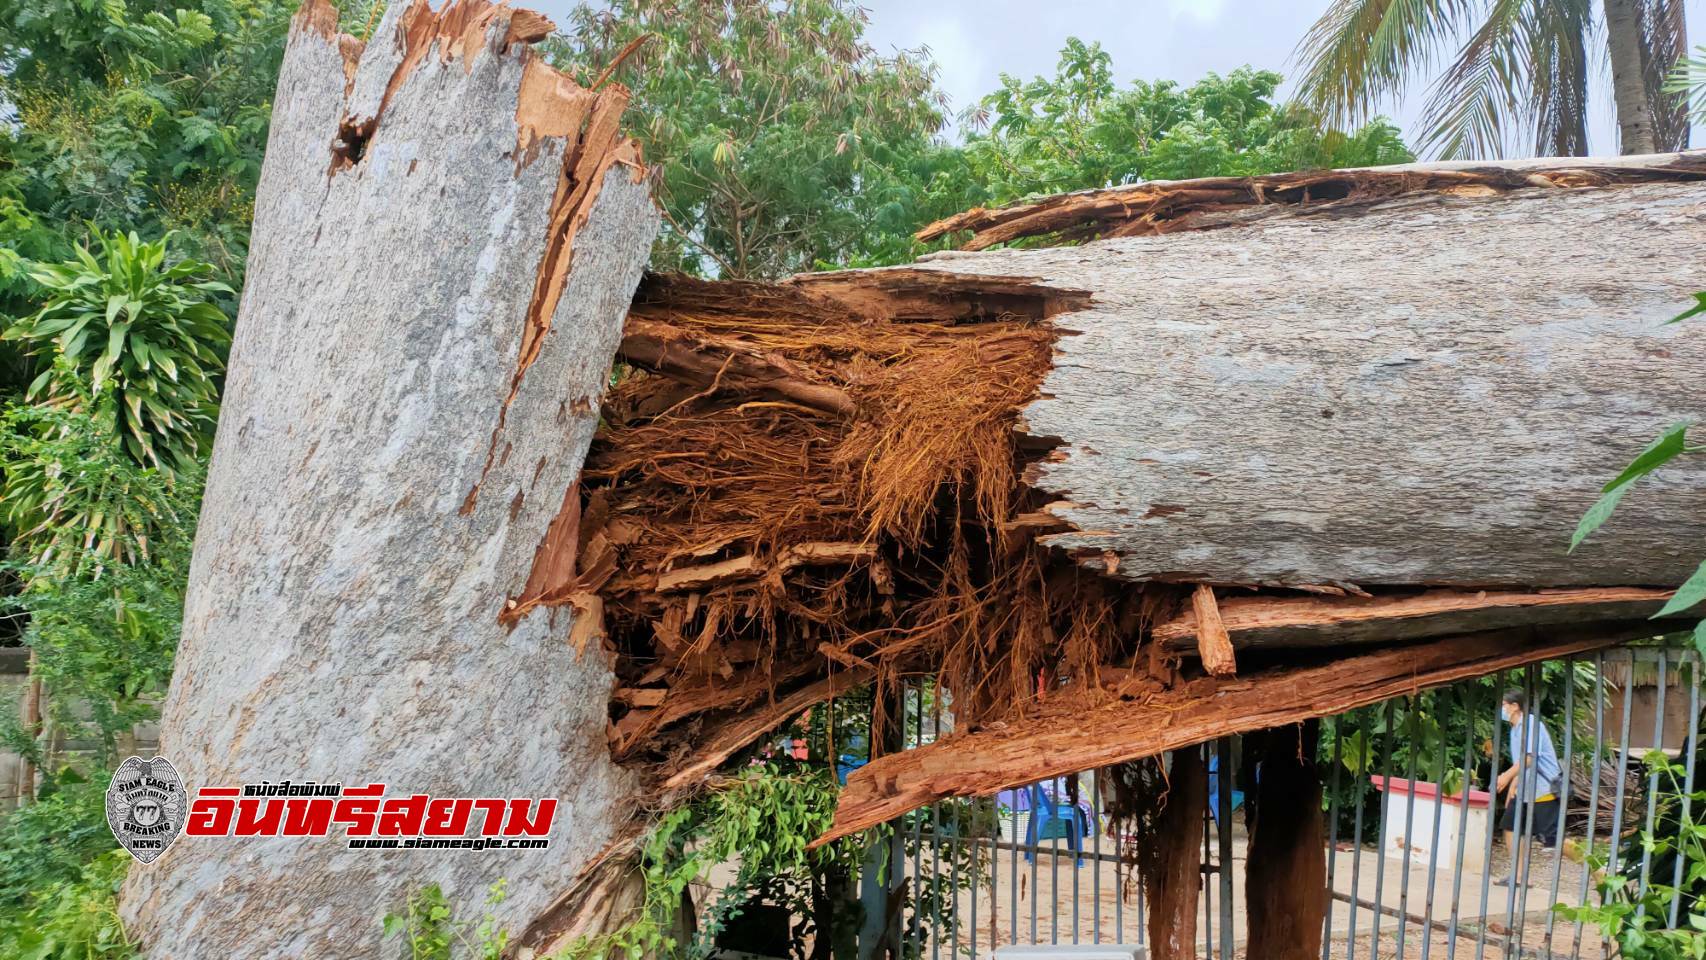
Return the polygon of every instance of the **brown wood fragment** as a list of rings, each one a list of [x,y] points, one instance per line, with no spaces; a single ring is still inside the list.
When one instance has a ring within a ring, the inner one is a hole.
[[[931,802],[953,796],[978,796],[1076,771],[1120,763],[1220,737],[1339,713],[1398,695],[1543,660],[1604,648],[1655,632],[1652,625],[1639,621],[1546,629],[1520,628],[1485,632],[1370,653],[1308,668],[1277,668],[1232,679],[1202,678],[1141,701],[1116,701],[1099,706],[1079,706],[1032,721],[952,735],[927,745],[878,759],[852,774],[840,798],[834,825],[815,844],[848,835]]]
[[[1430,590],[1416,594],[1349,597],[1238,595],[1218,601],[1218,614],[1235,647],[1295,647],[1396,641],[1525,625],[1639,618],[1656,611],[1671,594],[1670,590],[1634,587],[1596,588],[1519,591]],[[1198,615],[1193,605],[1154,625],[1152,639],[1175,650],[1188,649],[1198,638]]]
[[[750,671],[732,681],[706,681],[690,686],[683,684],[672,687],[658,708],[650,710],[634,710],[617,722],[611,745],[612,754],[619,760],[628,758],[643,745],[648,736],[659,729],[693,716],[719,711],[744,709],[771,695],[775,690],[823,668],[821,660],[811,659],[776,665],[770,672]]]
[[[857,667],[836,673],[781,698],[760,709],[729,720],[696,746],[692,761],[689,765],[671,774],[662,784],[666,791],[693,787],[733,754],[811,706],[834,697],[870,680],[875,672],[867,668]]]
[[[1228,632],[1222,621],[1212,587],[1206,584],[1197,584],[1193,593],[1192,608],[1196,621],[1196,637],[1198,654],[1204,668],[1210,674],[1219,677],[1236,675],[1235,655]]]
[[[613,700],[633,706],[646,708],[655,707],[661,704],[668,693],[667,688],[621,688],[614,693]]]
[[[751,555],[744,555],[706,565],[683,568],[662,573],[658,576],[655,589],[659,592],[674,592],[703,590],[733,581],[755,576],[761,571],[757,558]]]

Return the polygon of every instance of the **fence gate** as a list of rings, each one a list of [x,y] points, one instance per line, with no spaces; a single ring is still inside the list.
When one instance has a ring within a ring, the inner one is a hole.
[[[1700,707],[1699,657],[1692,651],[1628,646],[1589,656],[1557,660],[1391,700],[1321,721],[1316,754],[1323,781],[1329,903],[1322,936],[1322,959],[1499,957],[1596,958],[1610,955],[1597,926],[1560,915],[1553,905],[1599,904],[1602,892],[1660,914],[1665,925],[1687,924],[1694,895],[1706,895],[1706,879],[1668,899],[1665,891],[1691,886],[1670,840],[1692,822]],[[1146,940],[1145,903],[1130,838],[1108,817],[1106,784],[1087,771],[974,799],[943,801],[896,820],[887,871],[904,877],[905,907],[891,913],[904,957],[936,960],[986,957],[1011,944],[1132,944]],[[1246,760],[1239,737],[1203,745],[1209,802],[1201,826],[1201,872],[1197,920],[1198,958],[1244,958],[1248,792],[1262,772]],[[1510,689],[1520,692],[1543,731],[1520,719],[1516,736],[1551,745],[1559,768],[1554,782],[1533,785],[1540,803],[1518,805],[1508,844],[1499,821],[1504,805],[1488,788],[1511,761],[1512,730],[1499,707]],[[951,712],[928,682],[904,689],[900,713],[904,749],[930,742],[949,729]]]

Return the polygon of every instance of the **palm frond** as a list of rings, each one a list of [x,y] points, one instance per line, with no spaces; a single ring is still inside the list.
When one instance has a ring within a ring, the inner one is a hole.
[[[1589,79],[1589,50],[1596,32],[1591,0],[1539,0],[1533,5],[1532,16],[1524,20],[1532,25],[1528,40],[1528,74],[1535,154],[1547,156],[1585,156],[1588,152],[1586,121]]]
[[[1411,76],[1425,70],[1481,4],[1474,0],[1334,0],[1300,42],[1293,56],[1302,71],[1297,97],[1332,126],[1353,126],[1373,115],[1383,97],[1400,93]]]
[[[1424,108],[1420,141],[1423,150],[1447,159],[1485,159],[1505,156],[1512,146],[1512,129],[1531,109],[1519,96],[1526,78],[1525,0],[1496,0],[1484,21],[1465,44],[1449,69],[1435,83]]]

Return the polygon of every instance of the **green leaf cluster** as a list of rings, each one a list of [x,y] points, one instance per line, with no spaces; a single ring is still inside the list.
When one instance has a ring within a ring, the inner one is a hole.
[[[748,768],[722,782],[697,801],[664,814],[643,841],[644,900],[639,920],[613,932],[575,942],[560,960],[596,960],[653,956],[711,957],[716,935],[756,897],[784,906],[804,925],[810,925],[815,879],[835,874],[851,876],[880,832],[838,840],[812,850],[806,845],[831,825],[839,786],[828,768],[788,767],[767,764]],[[680,913],[685,891],[720,864],[734,864],[735,876],[720,889],[692,934],[686,934]],[[834,936],[836,931],[815,931],[803,925],[795,931],[796,938]],[[838,918],[856,927],[858,918]]]
[[[108,778],[102,774],[87,780],[69,772],[54,779],[39,800],[10,814],[0,824],[0,957],[46,960],[126,960],[137,955],[129,943],[116,913],[115,896],[132,858],[117,847],[105,822],[104,789]]]
[[[387,914],[381,920],[384,940],[400,940],[408,949],[408,960],[450,960],[458,955],[482,960],[501,960],[508,945],[508,935],[491,912],[507,898],[507,881],[501,879],[489,887],[486,900],[487,912],[479,922],[454,917],[451,907],[440,886],[434,883],[417,890],[408,900],[403,912]]]
[[[155,235],[174,231],[181,252],[213,263],[221,279],[238,284],[247,250],[249,225],[285,31],[295,3],[255,0],[0,0],[0,101],[10,105],[13,123],[0,124],[0,249],[33,261],[66,259],[88,224]],[[32,288],[14,260],[0,257],[0,312],[15,315]]]
[[[1592,853],[1587,858],[1590,869],[1598,876],[1599,903],[1575,906],[1559,903],[1552,908],[1563,919],[1595,924],[1603,936],[1616,947],[1616,956],[1630,960],[1706,960],[1706,902],[1700,898],[1706,890],[1706,827],[1693,812],[1706,807],[1706,791],[1684,792],[1686,766],[1653,749],[1645,759],[1650,771],[1662,785],[1651,801],[1663,812],[1664,827],[1644,829],[1624,863],[1642,863],[1643,854],[1655,864],[1682,863],[1680,882],[1666,883],[1677,871],[1654,868],[1644,883],[1639,873],[1607,872],[1608,854]],[[1669,927],[1669,916],[1674,904],[1684,925]]]
[[[99,429],[119,438],[136,463],[173,470],[192,468],[205,457],[217,418],[217,377],[224,369],[224,352],[230,340],[230,320],[209,297],[233,294],[230,286],[210,278],[212,266],[188,259],[167,264],[168,237],[145,243],[137,234],[98,233],[100,259],[79,243],[72,261],[35,267],[30,273],[47,297],[41,309],[0,332],[0,340],[19,342],[30,357],[48,361],[26,391],[26,398],[55,407],[83,405],[95,413]],[[22,492],[14,481],[8,488],[8,508],[42,511],[47,522],[61,519],[42,509],[38,488]]]
[[[1391,123],[1379,117],[1351,133],[1328,129],[1314,113],[1274,100],[1282,76],[1244,66],[1224,76],[1213,73],[1186,87],[1171,81],[1138,81],[1123,90],[1115,84],[1110,56],[1097,44],[1071,38],[1062,52],[1054,78],[1035,77],[1028,82],[1003,73],[1000,87],[963,118],[972,128],[988,131],[971,135],[965,147],[968,165],[994,202],[1003,202],[1033,195],[1151,180],[1248,175],[1289,170],[1399,163],[1414,159]]]
[[[0,597],[0,615],[28,620],[22,639],[34,650],[36,675],[47,686],[50,717],[63,729],[94,740],[102,760],[115,762],[118,742],[135,723],[151,718],[168,682],[177,639],[200,490],[200,467],[171,472],[136,464],[94,415],[77,408],[17,403],[0,414],[0,461],[8,471],[42,479],[41,490],[60,521],[36,531],[0,570],[23,586],[15,595]]]
[[[944,118],[933,63],[919,51],[880,57],[863,38],[864,12],[849,0],[738,0],[710,5],[691,0],[616,0],[576,7],[554,52],[556,61],[585,85],[593,85],[629,44],[645,38],[613,74],[634,92],[626,127],[638,136],[659,173],[654,189],[667,221],[653,261],[656,266],[737,278],[782,276],[824,263],[846,263],[915,227],[915,174]]]

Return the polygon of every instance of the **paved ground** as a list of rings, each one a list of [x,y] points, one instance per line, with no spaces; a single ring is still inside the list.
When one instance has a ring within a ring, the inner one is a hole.
[[[1556,902],[1579,903],[1583,886],[1582,866],[1566,858],[1560,863],[1547,852],[1536,855],[1527,891],[1490,882],[1509,869],[1503,850],[1496,852],[1491,878],[1467,870],[1459,879],[1444,863],[1433,870],[1430,902],[1430,865],[1424,860],[1407,865],[1367,847],[1358,852],[1343,844],[1332,858],[1334,892],[1330,957],[1352,960],[1395,958],[1499,957],[1505,931],[1516,930],[1525,953],[1544,945],[1550,919],[1553,954],[1570,957],[1572,940],[1580,944],[1574,955],[1592,960],[1602,957],[1596,932],[1589,929],[1578,936],[1575,925],[1551,918],[1549,907]],[[988,956],[991,947],[1013,943],[1134,942],[1144,938],[1140,900],[1124,865],[1088,859],[1077,868],[1069,850],[1063,847],[1059,856],[1044,852],[1033,864],[1004,850],[997,854],[993,890],[987,881],[977,889],[975,916],[970,891],[960,893],[960,931],[943,931],[938,943],[925,942],[923,955],[937,960],[958,955]],[[1233,842],[1233,956],[1243,957],[1245,836],[1238,830]],[[1220,885],[1216,878],[1198,921],[1204,957],[1219,957],[1221,928]],[[1427,926],[1424,921],[1449,926],[1455,902],[1459,935],[1455,951],[1446,929]],[[1397,913],[1401,911],[1414,918],[1403,926],[1401,950]],[[1486,934],[1478,939],[1482,917],[1488,919]],[[1377,882],[1381,912],[1374,910]],[[1379,931],[1378,948],[1369,934]],[[1351,898],[1363,903],[1353,911]],[[931,872],[927,853],[923,870]]]

